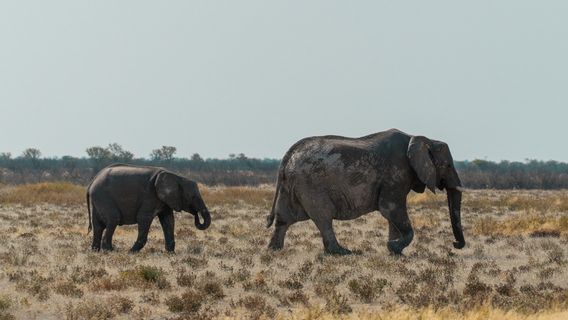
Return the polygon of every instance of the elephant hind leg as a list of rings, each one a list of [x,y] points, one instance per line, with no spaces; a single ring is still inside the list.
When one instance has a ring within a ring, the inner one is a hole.
[[[130,252],[137,252],[139,251],[145,246],[150,228],[152,220],[148,220],[150,221],[139,221],[138,224],[138,236],[136,241],[130,250]]]
[[[337,213],[337,209],[329,197],[316,192],[307,192],[301,194],[301,203],[307,215],[315,224],[319,230],[323,241],[325,252],[329,254],[343,255],[352,254],[350,250],[343,247],[337,241],[333,228],[333,217],[335,217]]]
[[[276,199],[273,210],[275,218],[275,228],[268,247],[273,250],[281,250],[284,245],[284,241],[288,228],[293,224],[301,220],[302,216],[305,216],[305,212],[297,205],[292,202],[292,196],[287,192],[279,190]]]
[[[339,244],[337,240],[333,229],[332,220],[329,220],[322,220],[314,221],[320,232],[322,237],[325,250],[325,252],[329,254],[340,255],[347,255],[353,252],[343,247]]]
[[[103,222],[99,220],[98,214],[95,214],[97,210],[93,210],[92,222],[93,230],[93,239],[91,249],[95,251],[100,251],[103,232],[105,230],[105,226]]]
[[[110,251],[114,250],[114,248],[112,244],[112,240],[114,232],[118,224],[114,223],[108,223],[105,228],[104,231],[102,238],[102,249],[106,251]]]
[[[284,244],[284,239],[287,231],[289,227],[292,223],[285,222],[281,220],[277,219],[275,224],[275,228],[271,239],[269,245],[269,249],[276,250],[280,250],[283,248]]]
[[[113,202],[105,201],[107,199],[99,199],[96,204],[96,208],[93,217],[98,217],[92,221],[95,223],[97,219],[104,225],[104,231],[102,235],[102,241],[101,245],[102,249],[108,251],[112,251],[114,248],[112,244],[112,239],[116,228],[120,220],[121,214],[120,210],[116,206]],[[96,200],[95,195],[91,196]]]

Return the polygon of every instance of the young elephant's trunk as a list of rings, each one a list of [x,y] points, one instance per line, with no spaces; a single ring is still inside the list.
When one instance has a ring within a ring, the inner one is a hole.
[[[453,233],[456,241],[453,243],[454,247],[458,249],[462,249],[465,245],[465,241],[461,224],[461,205],[462,193],[456,188],[447,188],[447,194],[448,204],[451,222]]]
[[[208,228],[210,226],[211,220],[209,212],[207,209],[204,209],[195,214],[195,224],[196,228],[200,230],[204,230]],[[199,215],[201,215],[204,221],[203,224],[200,222]]]

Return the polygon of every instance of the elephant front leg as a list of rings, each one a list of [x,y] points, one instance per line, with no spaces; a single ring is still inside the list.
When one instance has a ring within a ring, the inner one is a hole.
[[[389,240],[396,240],[400,238],[401,236],[400,232],[398,230],[394,224],[395,223],[389,222]]]
[[[148,234],[151,224],[151,220],[147,221],[140,221],[138,224],[138,236],[136,241],[130,250],[130,252],[137,252],[141,250],[145,245],[147,241]]]
[[[158,217],[163,230],[165,242],[165,249],[169,252],[174,252],[175,248],[175,240],[174,236],[175,222],[174,215],[172,211],[167,212],[159,214]]]
[[[395,254],[401,254],[403,249],[409,245],[413,241],[414,233],[407,213],[406,204],[406,197],[383,197],[379,202],[379,209],[381,213],[389,222],[389,240],[387,244],[387,247],[389,251]]]

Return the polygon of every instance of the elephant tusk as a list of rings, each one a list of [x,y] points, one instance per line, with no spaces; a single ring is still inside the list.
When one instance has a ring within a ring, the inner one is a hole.
[[[459,186],[455,188],[457,190],[459,190],[457,191],[464,193],[462,192],[466,192],[466,189],[460,186]]]

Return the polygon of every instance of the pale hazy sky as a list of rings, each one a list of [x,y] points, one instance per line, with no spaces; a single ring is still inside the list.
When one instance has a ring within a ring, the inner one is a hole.
[[[448,142],[456,159],[522,160],[526,158],[568,161],[568,5],[568,1],[479,0],[475,1],[228,1],[35,1],[15,0],[0,2],[0,152],[9,151],[18,156],[25,147],[37,147],[47,156],[85,156],[85,147],[118,142],[137,156],[147,156],[152,149],[166,144],[178,147],[178,156],[189,156],[196,151],[205,157],[220,157],[242,152],[250,156],[280,158],[291,144],[305,136],[328,134],[359,136],[395,127],[412,134],[419,134]]]

